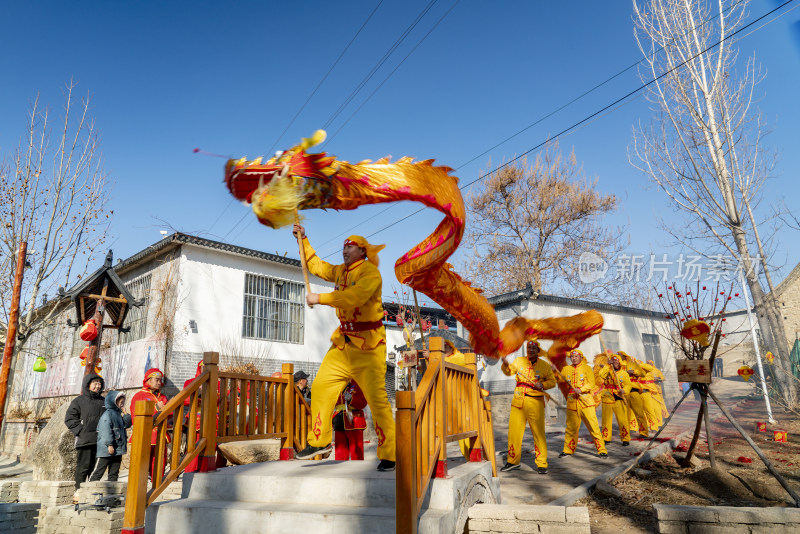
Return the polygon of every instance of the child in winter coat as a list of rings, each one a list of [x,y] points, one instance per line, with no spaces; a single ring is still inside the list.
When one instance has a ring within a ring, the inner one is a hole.
[[[105,398],[105,406],[106,410],[101,417],[97,427],[98,436],[97,441],[97,467],[89,480],[94,481],[100,480],[108,467],[108,481],[117,481],[123,456],[127,451],[127,440],[126,429],[132,426],[131,415],[123,412],[126,398],[124,393],[117,391],[110,391]]]

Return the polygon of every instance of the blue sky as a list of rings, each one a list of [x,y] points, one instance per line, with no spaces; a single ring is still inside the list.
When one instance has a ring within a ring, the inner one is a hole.
[[[280,134],[378,2],[365,0],[344,2],[4,2],[0,7],[0,151],[12,150],[24,131],[29,105],[37,91],[52,109],[60,109],[62,86],[74,77],[81,93],[91,92],[94,118],[102,134],[105,166],[113,183],[111,208],[116,212],[111,229],[115,257],[127,257],[159,239],[159,230],[175,229],[262,250],[298,255],[289,229],[276,231],[260,226],[244,206],[233,204],[222,182],[224,160],[192,153],[194,148],[233,157],[265,155],[271,147],[286,149],[325,124],[364,76],[427,5],[429,0],[384,1],[324,84],[276,146]],[[325,150],[345,161],[410,156],[454,167],[463,183],[472,181],[490,160],[496,164],[523,152],[641,85],[635,71],[629,71],[570,107],[479,158],[479,154],[641,58],[632,36],[631,5],[626,1],[604,2],[460,1],[359,111],[352,114],[452,6],[453,0],[438,0],[353,102],[331,124]],[[629,227],[632,253],[673,252],[654,219],[672,208],[626,160],[633,123],[651,118],[645,100],[638,96],[561,139],[562,151],[573,149],[588,175],[597,177],[600,190],[620,196],[622,208],[603,222]],[[800,48],[793,33],[800,11],[795,10],[740,41],[742,58],[754,53],[767,72],[760,107],[773,130],[766,143],[778,153],[777,176],[766,187],[766,200],[782,199],[800,206],[797,186],[800,67]],[[418,209],[418,205],[405,203],[364,208],[348,213],[305,212],[308,234],[321,255],[337,260],[344,233],[368,234]],[[369,239],[389,246],[381,255],[385,295],[391,295],[394,260],[427,235],[441,218],[430,209]],[[800,260],[797,232],[784,230],[776,260],[787,265],[779,279]],[[754,0],[749,7],[753,18],[777,6],[775,1]]]

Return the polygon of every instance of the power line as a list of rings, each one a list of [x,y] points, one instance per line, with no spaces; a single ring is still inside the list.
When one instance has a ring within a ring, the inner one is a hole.
[[[449,14],[456,7],[460,0],[456,0],[453,4],[431,28],[417,43],[409,52],[395,67],[361,104],[347,119],[334,134],[325,140],[329,142],[338,135],[338,134],[377,92],[394,74],[402,65],[416,50]]]
[[[356,39],[364,29],[374,15],[382,4],[384,0],[380,0],[361,26],[345,47],[326,73],[318,83],[314,89],[281,133],[267,152],[267,154],[271,154],[282,138],[293,124],[323,84]]]
[[[542,116],[529,125],[482,152],[469,160],[455,167],[454,171],[457,171],[494,150],[568,107],[642,63],[646,58],[642,58],[596,85],[554,110]],[[394,205],[390,205],[378,213],[373,215],[357,224],[345,232],[336,236],[323,243],[321,247],[341,236],[359,227],[369,221],[388,211]],[[720,13],[716,13],[701,24],[703,26],[716,19],[723,14],[742,3],[741,1],[731,5]],[[346,120],[345,125],[346,125],[363,106],[366,101]],[[459,0],[454,4],[436,24],[437,25],[444,19],[455,6]],[[665,47],[661,47],[646,57],[651,58],[662,51]],[[344,126],[344,124],[334,135],[327,138],[326,142],[331,141],[341,130]],[[412,53],[430,33],[430,32],[412,49]],[[424,208],[410,214],[412,215],[421,212]],[[381,86],[388,80],[388,76],[381,84]],[[374,92],[366,99],[368,100],[373,96]],[[685,35],[695,30],[690,30]],[[393,70],[389,77],[395,72]],[[401,66],[398,65],[395,70]]]
[[[372,69],[367,74],[339,107],[323,125],[323,129],[327,130],[332,123],[352,101],[375,74],[380,67],[386,62],[391,55],[423,18],[438,0],[431,0],[427,6],[419,13],[415,19],[406,29]]]
[[[563,129],[551,138],[558,138],[586,123],[663,78],[681,68],[691,61],[715,48],[779,10],[796,0],[787,0],[778,6],[745,25],[727,36],[661,74],[591,114]],[[519,160],[548,143],[552,139],[548,138],[516,157],[501,165],[484,175],[480,176],[458,189],[463,190]],[[366,236],[368,238],[378,234],[395,225],[423,211],[426,208],[421,208],[416,211],[398,220],[393,222]],[[776,18],[758,28],[762,28],[781,17]]]

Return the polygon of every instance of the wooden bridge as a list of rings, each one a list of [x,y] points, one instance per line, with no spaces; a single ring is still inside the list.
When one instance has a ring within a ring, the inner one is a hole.
[[[153,401],[138,402],[133,408],[133,434],[123,533],[144,534],[146,512],[168,485],[176,480],[192,464],[200,474],[214,471],[218,444],[235,441],[277,438],[281,443],[280,460],[293,460],[295,452],[306,447],[306,436],[311,423],[310,408],[293,382],[293,364],[283,364],[280,378],[219,372],[217,353],[208,352],[203,355],[204,372],[177,395],[156,415]],[[490,403],[481,397],[474,354],[465,355],[466,366],[444,362],[441,338],[431,338],[429,364],[416,391],[399,391],[396,395],[397,410],[396,415],[397,457],[394,495],[396,533],[415,533],[432,479],[447,477],[447,443],[458,441],[471,462],[489,461],[491,465],[491,476],[496,477],[495,455]],[[270,470],[267,462],[262,470]],[[152,483],[147,479],[151,470]]]

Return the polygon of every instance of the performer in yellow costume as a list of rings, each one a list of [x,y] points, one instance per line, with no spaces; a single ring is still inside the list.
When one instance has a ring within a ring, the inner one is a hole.
[[[610,442],[612,437],[612,415],[616,417],[621,442],[623,446],[628,446],[630,442],[630,428],[628,410],[626,400],[631,390],[631,383],[627,371],[622,367],[618,356],[612,355],[610,359],[610,364],[602,367],[598,373],[603,383],[603,390],[601,394],[602,405],[601,409],[602,435],[605,442]]]
[[[444,346],[445,362],[461,366],[466,366],[466,359],[464,354],[456,348],[452,341],[445,339],[444,342]],[[461,452],[465,459],[470,460],[471,455],[470,438],[466,438],[459,440],[459,447]],[[489,396],[489,392],[481,387],[480,389],[481,397],[485,398]],[[476,454],[481,453],[481,449],[476,449]]]
[[[666,408],[665,399],[664,401],[662,388],[660,384],[664,382],[665,378],[663,374],[655,365],[654,360],[647,360],[648,364],[653,367],[652,376],[653,374],[654,383],[652,384],[651,393],[653,411],[658,423],[659,427],[663,425],[663,418],[669,416],[669,412]]]
[[[307,438],[308,446],[297,455],[297,459],[310,459],[331,450],[332,428],[331,423],[332,413],[339,395],[350,380],[355,380],[361,388],[372,412],[378,443],[379,471],[390,471],[395,469],[395,423],[385,388],[386,357],[385,330],[383,325],[382,280],[378,268],[378,252],[384,247],[371,245],[361,236],[351,236],[344,241],[343,265],[332,265],[320,259],[309,243],[302,226],[295,224],[293,233],[302,239],[309,270],[313,275],[336,284],[332,293],[307,293],[306,300],[309,305],[321,304],[335,307],[340,324],[331,337],[332,345],[325,356],[312,386],[311,405],[312,425]]]
[[[560,373],[556,373],[557,382],[568,382],[570,389],[567,396],[566,426],[564,447],[559,457],[571,455],[575,452],[581,420],[589,431],[595,444],[598,454],[602,458],[607,458],[608,456],[597,420],[594,393],[596,384],[593,370],[586,362],[582,352],[578,350],[572,350],[569,354],[572,364],[564,367]],[[552,365],[554,372],[556,367]]]
[[[651,371],[652,372],[653,367],[647,364],[640,362],[623,351],[616,353],[622,358],[622,362],[631,380],[631,389],[629,397],[631,410],[638,423],[638,431],[640,436],[645,438],[649,437],[649,430],[657,430],[658,428],[656,419],[653,412],[652,405],[651,392],[648,387],[649,383],[653,383]]]
[[[545,397],[545,390],[553,388],[556,384],[555,378],[549,364],[539,358],[541,347],[537,341],[528,341],[526,345],[527,357],[517,357],[510,365],[504,360],[500,369],[506,376],[516,375],[516,386],[511,404],[508,435],[508,452],[506,464],[499,470],[506,472],[520,468],[522,444],[526,420],[534,436],[535,463],[539,474],[546,474],[548,465],[544,415]]]

